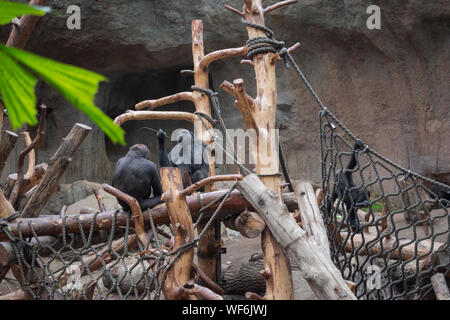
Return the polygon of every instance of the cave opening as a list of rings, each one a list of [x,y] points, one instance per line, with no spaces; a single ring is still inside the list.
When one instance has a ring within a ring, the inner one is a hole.
[[[190,91],[190,88],[193,84],[193,76],[180,75],[180,70],[187,68],[182,67],[178,67],[169,69],[140,72],[129,72],[113,78],[109,83],[109,88],[104,105],[106,114],[113,119],[127,110],[134,110],[134,106],[141,101],[151,99],[155,99],[170,95],[184,91]],[[171,148],[174,144],[170,139],[170,135],[172,131],[178,128],[186,128],[193,131],[193,125],[187,121],[164,120],[141,120],[139,121],[131,121],[125,122],[122,126],[125,131],[126,146],[122,146],[118,144],[113,144],[105,135],[105,144],[107,156],[111,161],[115,162],[127,152],[129,147],[135,144],[141,143],[146,145],[150,151],[150,158],[153,162],[158,163],[157,148],[157,139],[155,131],[141,129],[147,127],[157,130],[162,129],[167,133],[168,137],[166,143],[167,148]],[[160,107],[155,110],[164,111],[179,111],[194,112],[195,108],[193,103],[188,101],[184,101]]]

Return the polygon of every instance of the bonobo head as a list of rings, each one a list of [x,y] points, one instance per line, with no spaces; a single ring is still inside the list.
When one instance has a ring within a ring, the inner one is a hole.
[[[185,144],[190,143],[192,143],[193,139],[193,133],[190,131],[186,129],[180,129],[175,132],[174,132],[176,139],[177,143]]]
[[[143,144],[136,144],[129,148],[129,150],[126,156],[137,157],[143,157],[147,159],[149,159],[149,157],[150,153],[148,147]]]
[[[359,139],[355,142],[354,147],[355,152],[356,150],[360,150],[362,149],[364,145],[361,140],[360,141]]]

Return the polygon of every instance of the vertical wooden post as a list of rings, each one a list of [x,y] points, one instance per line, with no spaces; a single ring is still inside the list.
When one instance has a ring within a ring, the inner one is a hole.
[[[207,230],[205,234],[199,242],[197,254],[199,268],[211,279],[217,279],[216,270],[218,248],[221,241],[216,239],[216,227],[214,226]],[[192,37],[192,48],[194,75],[194,82],[196,86],[207,89],[209,88],[208,76],[209,74],[208,66],[201,68],[200,65],[201,61],[204,56],[203,31],[203,24],[202,20],[193,20],[191,25]],[[205,113],[211,117],[211,108],[209,98],[206,94],[198,91],[193,91],[192,95],[196,111]],[[215,176],[215,164],[214,157],[208,157],[209,169],[209,176]],[[205,143],[209,144],[210,142],[208,135],[202,135],[203,129],[195,131],[196,138],[203,140],[208,139]],[[215,184],[212,184],[206,187],[206,191],[213,191],[216,189]],[[198,225],[200,233],[205,226],[201,221]],[[207,122],[208,129],[212,128],[210,123]]]
[[[254,100],[256,107],[252,109],[251,113],[258,132],[258,151],[260,147],[260,141],[263,128],[269,136],[272,129],[275,129],[275,120],[277,101],[276,78],[274,60],[274,53],[268,53],[255,55],[253,58],[253,64],[256,76],[257,86],[257,96]],[[286,254],[276,241],[267,227],[262,234],[261,241],[265,264],[265,269],[263,275],[266,281],[266,290],[265,299],[293,299],[293,289],[290,264]],[[259,177],[264,185],[276,191],[281,198],[280,177],[278,174],[279,166],[279,160],[277,154],[278,146],[272,144],[271,139],[268,139],[268,149],[271,153],[271,163],[269,168],[261,164],[260,154],[258,153],[256,164],[256,174],[265,174]],[[264,26],[264,11],[262,5],[262,0],[244,0],[243,16],[246,21]],[[261,37],[267,36],[262,30],[247,26],[248,38]]]
[[[167,206],[169,216],[171,224],[174,228],[174,248],[177,248],[193,240],[194,234],[193,225],[189,209],[184,196],[179,193],[183,190],[182,176],[179,169],[171,167],[160,168],[160,173],[164,195],[163,199]],[[177,290],[190,280],[191,276],[191,272],[194,253],[194,247],[191,247],[180,256],[175,262],[168,274],[164,286],[164,294],[166,298],[171,300],[179,298]],[[188,296],[190,299],[192,296]]]

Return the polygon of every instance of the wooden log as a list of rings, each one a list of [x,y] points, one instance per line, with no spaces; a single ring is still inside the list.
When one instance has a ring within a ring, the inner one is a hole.
[[[134,228],[136,232],[138,238],[142,245],[144,250],[146,250],[149,243],[148,238],[144,229],[144,220],[140,205],[138,201],[133,197],[107,184],[103,184],[103,189],[107,192],[119,199],[125,202],[130,208],[132,213],[132,217],[134,222]]]
[[[194,80],[195,85],[205,89],[209,89],[209,67],[204,59],[203,24],[202,20],[192,20],[191,25],[192,48]],[[197,258],[199,267],[210,279],[217,280],[216,270],[217,264],[217,253],[220,246],[220,240],[216,238],[216,234],[215,225],[212,228],[208,229],[198,244]],[[196,111],[211,116],[211,109],[209,97],[204,93],[195,90],[192,94],[194,101]],[[209,176],[215,175],[215,162],[213,156],[208,156],[209,172]],[[200,130],[195,131],[196,138],[201,139],[206,143],[210,143],[210,137],[204,136]],[[212,191],[216,189],[215,184],[212,184],[205,189],[205,191]],[[202,231],[205,225],[201,220],[198,226],[198,232]],[[208,122],[206,122],[207,129],[211,129],[212,125]],[[202,60],[204,61],[201,67]]]
[[[6,46],[22,49],[24,48],[36,24],[40,18],[40,16],[32,15],[23,15],[20,19],[19,26],[14,26],[7,41]],[[49,0],[31,0],[28,5],[37,5],[44,6],[48,4]]]
[[[25,194],[36,185],[40,183],[48,167],[47,163],[44,162],[34,167],[30,174],[27,173],[24,177],[23,185],[20,191],[19,199],[21,199],[23,196]],[[4,187],[4,191],[5,197],[9,197],[16,183],[17,179],[17,173],[13,173],[8,176]]]
[[[193,123],[199,118],[195,114],[187,112],[169,111],[165,112],[159,111],[139,111],[127,110],[126,112],[120,115],[114,119],[114,123],[120,126],[126,121],[137,120],[151,120],[149,119],[158,120],[181,120]]]
[[[0,300],[7,300],[11,301],[20,300],[25,300],[25,292],[22,290],[20,289],[18,290],[5,295],[0,296]]]
[[[28,133],[23,134],[25,135],[26,147],[20,153],[18,158],[17,169],[17,180],[14,186],[10,196],[9,200],[14,207],[16,207],[16,203],[19,199],[24,182],[24,174],[25,157],[30,153],[29,160],[29,171],[33,170],[35,163],[35,157],[33,148],[39,141],[43,132],[45,124],[46,110],[46,106],[42,104],[41,109],[41,117],[40,117],[38,130],[35,138],[31,141]],[[33,152],[30,154],[31,150]]]
[[[64,224],[67,233],[76,233],[80,232],[79,222],[84,230],[89,230],[95,216],[93,231],[104,230],[111,230],[113,218],[116,214],[116,226],[121,227],[126,226],[129,213],[123,211],[117,212],[113,210],[98,214],[73,215],[67,216]],[[63,220],[58,216],[46,216],[37,218],[19,218],[8,224],[14,236],[19,236],[18,223],[21,223],[21,230],[23,237],[33,237],[34,235],[30,227],[30,223],[38,236],[53,235],[60,235],[63,227]],[[255,210],[252,206],[241,194],[238,190],[233,190],[229,197],[225,202],[220,214],[218,216],[219,219],[225,216],[238,214],[246,210],[254,211]],[[228,190],[220,190],[212,192],[192,195],[186,199],[194,222],[198,217],[200,208],[207,205],[226,194]],[[164,224],[169,224],[170,220],[167,211],[167,207],[164,203],[152,208],[152,214],[155,224],[159,225]],[[284,200],[289,210],[294,211],[297,207],[297,203],[292,193],[284,193]],[[219,203],[215,203],[204,211],[204,217],[210,217],[214,210],[218,207]],[[144,227],[150,227],[150,221],[148,215],[144,215]],[[0,240],[4,240],[8,239],[5,233],[0,232]],[[133,220],[130,225],[133,226]]]
[[[8,200],[4,197],[3,192],[4,191],[0,190],[0,219],[2,219],[6,218],[15,212],[14,208],[12,206]],[[1,263],[3,264],[0,267],[0,282],[1,282],[9,271],[10,269],[9,265],[5,263]]]
[[[180,192],[180,196],[185,197],[191,194],[209,184],[211,184],[218,181],[229,181],[242,180],[242,175],[238,174],[232,174],[230,175],[221,175],[211,176],[206,178],[191,185],[185,189]]]
[[[0,143],[0,175],[1,175],[7,160],[17,141],[18,137],[16,133],[6,130],[1,133],[2,137]]]
[[[327,233],[325,226],[312,185],[308,182],[300,181],[297,186],[297,194],[299,206],[300,218],[302,222],[303,229],[309,237],[314,237],[317,243],[322,249],[327,256],[331,258]]]
[[[85,125],[78,123],[76,123],[68,135],[64,138],[62,143],[56,152],[49,161],[49,166],[42,180],[37,189],[30,198],[22,212],[21,217],[25,218],[32,217],[37,217],[40,213],[53,193],[57,190],[58,185],[61,178],[69,164],[74,153],[78,148],[84,139],[91,130],[91,128]]]
[[[75,250],[84,247],[86,244],[80,233],[75,234],[70,234],[66,236],[67,242],[70,246],[63,247],[63,243],[62,239],[55,236],[46,236],[32,237],[28,244],[35,249],[39,249],[39,256],[43,258],[53,255],[56,250],[62,250],[61,252],[69,251],[73,249]],[[17,264],[18,262],[14,249],[11,243],[7,241],[0,242],[0,264],[6,265]],[[94,232],[90,244],[93,246],[104,243],[108,240],[101,234]]]
[[[250,258],[248,262],[238,265],[233,264],[227,267],[222,276],[222,281],[226,294],[245,295],[246,292],[253,292],[259,294],[264,294],[266,287],[265,280],[260,271],[264,269],[264,261],[262,255],[257,254],[253,254]]]
[[[35,153],[34,148],[31,148],[28,154],[28,157],[27,170],[25,174],[26,177],[26,175],[31,176],[34,170],[34,168],[36,164],[36,157]],[[32,143],[32,141],[29,132],[23,132],[25,143],[28,148]]]
[[[212,280],[209,278],[207,276],[195,263],[192,263],[192,270],[203,283],[205,283],[207,287],[216,293],[221,296],[225,294],[225,292],[223,288],[222,288]]]
[[[125,242],[123,238],[116,240],[112,242],[111,247],[107,246],[103,249],[95,256],[88,255],[81,258],[82,263],[78,267],[81,272],[81,276],[84,276],[99,269],[116,260],[120,258],[120,256],[123,252],[125,247]],[[128,235],[127,242],[127,247],[130,251],[138,249],[137,237],[136,234]],[[60,283],[61,287],[66,285],[69,275],[67,274],[62,277]]]
[[[159,170],[164,194],[162,198],[167,207],[171,224],[175,231],[174,238],[174,247],[175,249],[188,243],[194,239],[194,234],[193,223],[185,197],[181,193],[183,186],[180,168],[164,167]],[[167,276],[163,287],[163,291],[166,298],[170,300],[187,299],[194,298],[190,295],[184,295],[184,292],[179,289],[190,280],[192,266],[194,253],[194,248],[193,246],[183,252],[174,263],[171,269],[167,272]]]
[[[256,173],[261,176],[261,181],[265,186],[278,192],[281,199],[281,183],[279,173],[278,144],[271,140],[270,135],[275,127],[275,121],[277,101],[277,95],[275,66],[271,61],[277,56],[270,52],[252,56],[252,60],[256,78],[257,95],[253,100],[253,104],[249,105],[242,113],[244,118],[252,117],[246,121],[247,125],[255,124],[247,128],[257,130],[258,146],[255,169]],[[261,242],[264,256],[265,266],[266,291],[264,299],[293,299],[293,288],[290,264],[289,260],[282,248],[280,247],[268,228],[262,232]],[[264,13],[261,0],[245,0],[242,13],[245,21],[265,26]],[[247,25],[247,31],[249,39],[266,36],[265,32]],[[270,159],[263,159],[260,152],[263,144],[267,144],[267,149],[270,153]]]
[[[11,214],[15,212],[14,208],[12,206],[8,200],[5,197],[2,190],[0,190],[0,218],[2,219],[7,217]]]
[[[276,192],[268,188],[260,181],[256,175],[250,174],[238,183],[237,187],[265,221],[276,240],[298,266],[303,276],[319,299],[348,300],[355,300],[356,298],[345,282],[340,272],[332,262],[324,247],[323,233],[326,228],[320,226],[322,222],[317,205],[317,201],[311,187],[310,192],[299,191],[298,200],[304,210],[300,209],[304,221],[315,221],[311,226],[304,222],[304,226],[308,225],[305,231],[297,225],[294,219],[289,213],[286,207],[280,200]],[[301,190],[301,184],[296,189]]]
[[[193,101],[192,92],[181,92],[176,94],[164,97],[159,99],[147,100],[141,102],[135,105],[135,109],[137,110],[141,110],[146,109],[153,110],[158,107],[182,101]]]
[[[101,194],[100,195],[99,189],[94,189],[93,191],[97,201],[100,212],[104,212],[106,211]]]
[[[437,300],[450,300],[450,294],[445,277],[442,273],[437,273],[431,277],[431,281],[436,297]]]
[[[350,241],[345,241],[344,249],[348,252],[353,252],[355,248],[360,248],[359,255],[363,256],[369,254],[373,256],[383,252],[389,251],[391,259],[399,259],[405,261],[417,257],[422,256],[425,262],[425,257],[430,255],[444,244],[436,241],[434,241],[434,246],[430,239],[421,240],[417,245],[417,252],[416,249],[416,243],[406,239],[398,239],[393,238],[391,239],[383,238],[382,247],[378,238],[378,234],[368,233],[364,233],[364,243],[366,244],[375,240],[377,241],[367,251],[366,246],[362,246],[363,240],[361,234],[352,234]],[[342,239],[346,239],[348,236],[348,232],[340,232],[340,236],[341,240],[338,239],[338,243],[344,244]]]
[[[135,265],[137,261],[132,258],[129,265],[125,260],[126,267],[121,263],[114,265],[108,273],[103,275],[102,279],[104,286],[108,289],[113,290],[114,293],[117,289],[117,286],[123,295],[127,293],[134,294],[135,292],[140,295],[144,293],[147,289],[146,287],[151,280],[151,278],[153,275],[148,269],[140,264],[131,269],[131,265]],[[155,286],[155,283],[151,283],[150,290],[154,290]]]
[[[242,236],[252,239],[258,237],[262,233],[266,226],[264,221],[257,213],[249,211],[245,211],[238,216],[239,217],[234,217],[223,221],[226,227],[240,232]]]

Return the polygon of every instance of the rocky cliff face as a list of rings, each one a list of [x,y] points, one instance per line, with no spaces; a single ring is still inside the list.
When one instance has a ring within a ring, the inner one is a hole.
[[[381,30],[369,30],[366,25],[368,1],[309,0],[274,12],[266,20],[267,26],[274,30],[276,38],[290,44],[299,41],[303,45],[293,54],[324,102],[354,133],[381,153],[402,165],[422,173],[450,173],[450,144],[448,138],[450,126],[450,3],[444,0],[428,1],[383,1],[379,3],[381,10]],[[66,10],[70,3],[63,1],[49,1],[54,11],[41,19],[26,49],[57,60],[88,68],[108,76],[110,80],[102,86],[96,100],[98,105],[113,118],[143,99],[156,98],[189,88],[192,81],[179,75],[178,70],[192,66],[190,20],[203,19],[207,52],[220,48],[242,46],[247,38],[245,28],[237,16],[223,9],[224,1],[214,0],[184,1],[126,0],[93,1],[81,0],[76,2],[81,8],[81,30],[67,30],[66,25]],[[278,69],[279,116],[277,121],[282,127],[281,134],[290,173],[293,177],[320,180],[318,107],[292,70],[286,70],[281,62]],[[125,152],[125,148],[111,145],[96,127],[80,149],[65,176],[65,183],[82,179],[101,182],[110,180],[115,160]],[[38,96],[55,110],[50,114],[47,129],[47,149],[38,151],[38,161],[47,161],[75,122],[91,123],[86,117],[75,109],[57,93],[45,86],[38,86]],[[210,68],[213,87],[218,91],[221,81],[244,77],[249,93],[255,94],[253,69],[233,58],[215,63]],[[238,111],[234,108],[232,98],[220,91],[220,96],[226,123],[229,128],[245,126]],[[152,132],[137,130],[137,123],[126,123],[128,144],[145,143],[155,150],[156,138]],[[167,130],[188,125],[184,123],[145,121],[145,126]],[[194,110],[190,104],[176,104],[161,110]],[[0,29],[0,41],[6,41],[10,26]],[[5,172],[14,172],[16,159],[12,156]],[[242,0],[225,1],[236,8],[242,8]],[[262,1],[267,6],[275,1]]]

